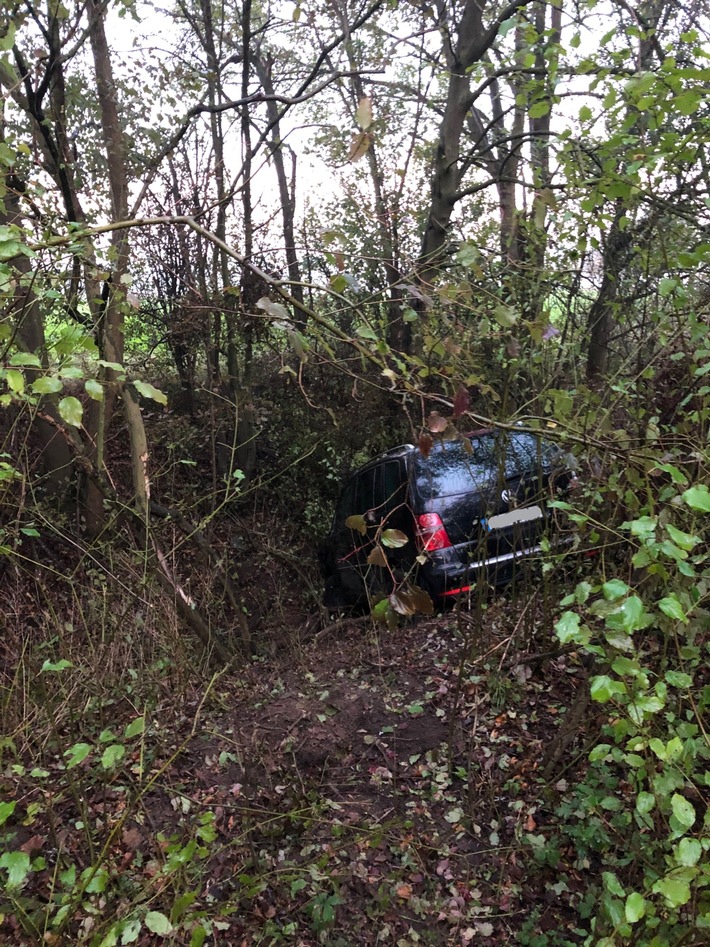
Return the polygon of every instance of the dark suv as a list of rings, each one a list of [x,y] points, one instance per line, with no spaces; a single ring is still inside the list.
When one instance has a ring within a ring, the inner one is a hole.
[[[321,568],[326,582],[324,604],[329,607],[364,605],[372,594],[389,594],[403,582],[424,589],[431,597],[440,599],[460,595],[474,588],[483,569],[487,583],[502,584],[513,577],[516,561],[540,551],[544,532],[553,532],[554,522],[547,501],[569,490],[576,480],[559,448],[537,435],[521,431],[508,432],[485,430],[464,438],[434,442],[425,452],[411,444],[398,447],[369,462],[350,477],[341,492],[330,532],[320,551]]]

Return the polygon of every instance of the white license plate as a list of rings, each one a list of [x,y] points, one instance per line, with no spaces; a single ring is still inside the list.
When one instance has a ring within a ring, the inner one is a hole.
[[[490,517],[487,523],[488,529],[498,529],[526,522],[537,520],[543,517],[542,509],[538,506],[530,506],[516,509]]]

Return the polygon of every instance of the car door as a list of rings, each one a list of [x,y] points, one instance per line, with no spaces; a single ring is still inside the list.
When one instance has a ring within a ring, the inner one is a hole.
[[[367,558],[372,547],[375,533],[374,529],[375,485],[377,474],[377,467],[369,467],[355,474],[345,486],[342,491],[337,505],[332,528],[332,542],[335,571],[344,594],[353,603],[362,598],[364,591],[363,578],[367,569]],[[349,518],[354,516],[363,516],[367,525],[367,532],[364,536],[356,529],[346,525]]]

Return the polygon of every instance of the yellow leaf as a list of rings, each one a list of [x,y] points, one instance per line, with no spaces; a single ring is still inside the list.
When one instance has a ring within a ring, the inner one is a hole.
[[[362,131],[352,136],[350,149],[348,155],[348,161],[352,163],[356,162],[364,156],[372,143],[373,137],[369,132]]]
[[[356,121],[359,127],[364,131],[368,129],[371,124],[373,119],[372,106],[372,101],[370,97],[364,97],[359,100],[355,115]]]

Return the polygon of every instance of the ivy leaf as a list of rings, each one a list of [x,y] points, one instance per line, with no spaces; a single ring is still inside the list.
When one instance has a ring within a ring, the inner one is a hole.
[[[384,545],[389,548],[401,548],[409,542],[409,539],[406,534],[399,530],[395,529],[388,529],[383,531],[381,539]]]
[[[64,421],[68,424],[75,427],[80,427],[82,423],[83,411],[83,407],[80,401],[76,397],[68,396],[60,400],[58,406],[59,413]]]
[[[164,937],[171,933],[173,929],[171,922],[166,915],[161,912],[151,911],[146,914],[144,921],[147,929],[158,936]]]
[[[29,855],[23,852],[4,852],[0,858],[0,867],[6,870],[8,874],[7,886],[9,889],[21,887],[30,871],[30,859]]]
[[[139,380],[134,380],[133,385],[142,396],[153,400],[163,405],[167,405],[167,396],[162,392],[151,384],[143,382]]]

